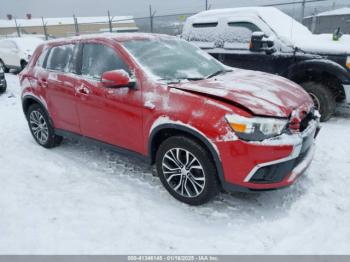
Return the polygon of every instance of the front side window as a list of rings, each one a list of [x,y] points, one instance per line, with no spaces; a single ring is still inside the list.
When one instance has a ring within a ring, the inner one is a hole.
[[[126,41],[122,44],[128,51],[138,62],[145,69],[159,79],[171,80],[174,79],[201,79],[209,76],[219,71],[223,71],[226,69],[223,65],[208,54],[191,44],[185,41],[176,39],[147,39],[143,40],[134,40]]]
[[[115,51],[115,50],[107,46],[100,44],[89,43],[84,45],[83,50],[83,56],[81,73],[82,75],[97,79],[100,79],[103,73],[109,71],[122,69],[129,73],[131,72],[128,67],[119,55]]]
[[[251,38],[253,32],[262,31],[255,24],[248,22],[229,22],[227,28],[223,34],[224,41],[227,42],[248,43],[250,42]]]
[[[49,55],[47,59],[46,68],[52,70],[63,72],[69,72],[70,70],[70,62],[73,58],[74,50],[74,44],[70,44],[66,45],[56,46],[52,48]]]

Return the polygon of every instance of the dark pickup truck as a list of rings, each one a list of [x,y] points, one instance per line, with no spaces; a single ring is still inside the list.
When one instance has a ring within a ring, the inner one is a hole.
[[[182,38],[195,44],[228,66],[267,72],[285,77],[301,85],[309,93],[320,112],[322,121],[326,121],[334,114],[337,102],[345,101],[350,104],[350,35],[344,35],[336,42],[331,35],[314,35],[304,26],[278,9],[271,7],[249,7],[245,8],[219,9],[202,12],[188,18],[183,28]]]

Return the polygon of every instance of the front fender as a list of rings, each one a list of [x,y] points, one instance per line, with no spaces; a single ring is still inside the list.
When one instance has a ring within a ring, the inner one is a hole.
[[[326,59],[314,59],[301,61],[295,64],[288,68],[287,72],[286,77],[292,80],[298,79],[298,76],[307,74],[307,72],[315,72],[320,74],[327,73],[334,76],[340,80],[343,85],[350,85],[350,73],[343,67],[337,63],[333,61]]]

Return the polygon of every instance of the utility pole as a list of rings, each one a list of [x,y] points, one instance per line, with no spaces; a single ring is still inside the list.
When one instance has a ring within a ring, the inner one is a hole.
[[[77,37],[79,34],[79,27],[77,17],[76,18],[75,14],[73,14],[74,23],[75,27],[75,32]]]
[[[149,5],[150,22],[150,30],[152,34],[153,32],[153,28],[154,30],[153,25],[153,21],[156,11],[152,11],[152,7],[153,6]]]
[[[209,8],[208,4],[208,0],[205,0],[205,10],[208,10]]]
[[[42,16],[42,20],[43,30],[45,35],[45,39],[48,40],[48,36],[46,24],[44,21],[44,19]]]
[[[108,15],[109,29],[110,32],[113,32],[112,19],[110,15],[110,11],[108,9]]]
[[[303,0],[302,3],[302,10],[301,17],[301,21],[302,23],[305,16],[305,10],[306,0]]]
[[[20,29],[18,23],[17,25],[17,20],[15,16],[14,20],[15,24],[18,37],[21,37]]]

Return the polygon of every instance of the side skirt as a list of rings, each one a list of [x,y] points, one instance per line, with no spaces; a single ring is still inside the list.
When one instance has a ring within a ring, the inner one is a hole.
[[[150,164],[151,163],[150,158],[139,153],[114,145],[107,143],[88,137],[84,136],[68,131],[61,129],[55,129],[55,133],[56,135],[68,138],[76,139],[77,140],[86,141],[99,147],[107,149],[117,153],[124,156]]]

